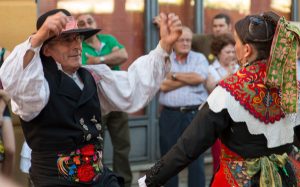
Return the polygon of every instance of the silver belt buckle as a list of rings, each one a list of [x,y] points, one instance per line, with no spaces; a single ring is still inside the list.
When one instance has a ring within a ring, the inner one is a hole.
[[[180,112],[186,112],[187,107],[183,106],[184,107],[180,107]]]

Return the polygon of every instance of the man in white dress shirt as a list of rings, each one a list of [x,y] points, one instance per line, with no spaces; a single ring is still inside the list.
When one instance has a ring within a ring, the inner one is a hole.
[[[115,72],[111,71],[109,67],[104,64],[81,67],[81,42],[100,30],[98,29],[78,29],[76,22],[69,12],[63,9],[57,9],[44,13],[37,21],[37,32],[29,37],[26,41],[16,47],[0,69],[0,76],[4,89],[11,95],[12,111],[20,117],[25,138],[32,152],[30,176],[35,186],[122,186],[122,180],[101,164],[103,144],[100,108],[102,113],[121,110],[128,112],[136,111],[148,103],[158,90],[160,84],[169,70],[168,56],[174,43],[181,34],[181,23],[177,15],[171,14],[161,14],[162,20],[160,30],[161,39],[157,48],[148,54],[138,59],[129,67],[128,72],[121,71]]]

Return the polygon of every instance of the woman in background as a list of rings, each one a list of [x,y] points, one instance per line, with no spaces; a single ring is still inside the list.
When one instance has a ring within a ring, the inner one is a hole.
[[[209,92],[210,93],[212,92],[215,87],[216,89],[216,87],[220,81],[238,71],[239,66],[236,62],[236,55],[234,45],[236,44],[232,35],[228,33],[229,34],[223,34],[216,37],[213,39],[211,47],[211,51],[216,58],[216,59],[209,67],[209,72],[207,81],[206,85]]]
[[[236,62],[236,55],[234,47],[235,43],[234,39],[232,35],[228,33],[229,34],[223,34],[218,36],[214,38],[212,42],[211,49],[212,54],[216,57],[216,59],[209,67],[209,71],[207,80],[206,84],[206,88],[210,94],[217,86],[220,81],[231,75],[237,71],[239,67],[237,63]],[[215,173],[219,167],[220,161],[221,148],[221,144],[219,139],[217,139],[211,149],[211,153],[213,158],[213,173]]]

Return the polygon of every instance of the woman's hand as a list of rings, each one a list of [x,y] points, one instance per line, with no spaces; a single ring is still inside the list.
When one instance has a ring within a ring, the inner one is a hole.
[[[162,48],[169,53],[170,53],[173,47],[173,45],[177,40],[180,36],[182,32],[182,25],[180,20],[178,16],[173,13],[171,13],[167,15],[163,13],[161,13],[159,18],[157,19],[161,20],[159,22],[160,33],[161,41],[160,43]]]
[[[138,181],[139,187],[147,187],[146,182],[145,184],[146,176],[147,175],[143,176],[142,178],[138,179]]]

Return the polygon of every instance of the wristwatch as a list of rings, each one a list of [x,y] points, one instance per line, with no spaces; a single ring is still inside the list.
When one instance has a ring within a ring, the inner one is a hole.
[[[100,59],[100,63],[103,63],[105,61],[105,57],[103,56],[101,56]]]
[[[176,77],[176,73],[175,72],[171,74],[173,75],[171,76],[172,80],[177,80]]]

